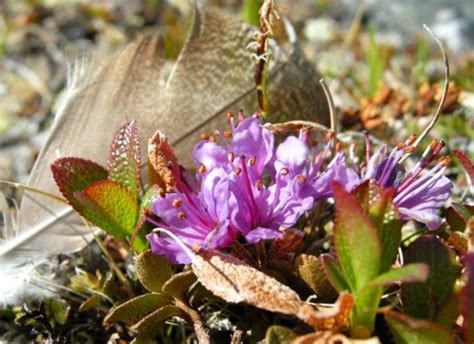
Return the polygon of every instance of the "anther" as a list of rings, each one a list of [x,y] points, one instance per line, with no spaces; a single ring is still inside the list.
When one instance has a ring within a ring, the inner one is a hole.
[[[408,153],[413,153],[416,149],[417,148],[411,145],[409,147],[408,145],[405,149],[405,152]]]
[[[199,253],[201,250],[201,246],[199,244],[195,243],[192,245],[192,249],[195,253]]]
[[[237,168],[233,168],[235,169],[233,170],[236,175],[240,175],[240,174],[242,171],[243,170],[239,167],[235,167]]]
[[[177,215],[180,220],[184,220],[186,217],[184,213],[185,212],[178,212],[178,215]]]
[[[227,138],[231,138],[232,136],[232,132],[230,131],[224,131],[223,134],[224,137]]]
[[[227,158],[229,162],[233,162],[235,157],[234,153],[233,152],[229,152],[227,155]]]
[[[177,208],[181,206],[182,202],[180,199],[174,199],[172,203],[173,207]]]
[[[249,160],[249,165],[252,166],[256,163],[256,158],[257,160],[256,156],[252,156]]]
[[[400,142],[402,143],[397,144],[397,149],[399,149],[399,150],[404,148],[405,147],[405,143]]]
[[[288,168],[285,167],[280,170],[280,174],[284,176],[288,174],[289,172]]]
[[[263,186],[263,182],[262,180],[258,180],[255,184],[255,185],[258,190],[262,190]]]
[[[230,121],[234,116],[235,115],[231,112],[228,112],[227,115],[227,120]]]
[[[435,139],[431,141],[430,146],[431,149],[435,149],[438,144],[438,140]]]
[[[336,145],[336,150],[337,152],[341,152],[342,150],[342,144],[339,142],[337,142]]]
[[[306,179],[306,177],[302,175],[299,175],[296,177],[298,182],[302,184],[305,183]]]
[[[209,141],[212,142],[216,142],[216,137],[212,135],[210,136],[209,137]]]
[[[210,135],[205,134],[201,134],[201,140],[207,141],[207,139],[208,141],[210,137],[208,136]]]
[[[328,132],[325,136],[326,140],[328,141],[334,138],[335,137],[335,133],[331,131],[332,132]]]
[[[406,145],[410,146],[411,145],[415,142],[416,138],[416,135],[412,134],[413,135],[410,135],[408,139],[406,141]]]
[[[198,170],[198,172],[202,175],[204,175],[206,173],[206,169],[205,165],[201,165]]]

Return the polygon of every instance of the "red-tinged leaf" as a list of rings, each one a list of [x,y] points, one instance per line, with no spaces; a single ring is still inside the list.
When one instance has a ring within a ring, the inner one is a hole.
[[[465,153],[459,150],[454,150],[454,153],[463,166],[469,177],[472,183],[474,184],[474,164]]]
[[[458,204],[459,203],[452,203],[450,207],[446,210],[446,219],[452,230],[462,232],[466,229],[466,225],[470,218],[474,216],[474,206]]]
[[[109,180],[105,180],[91,185],[82,191],[76,192],[75,197],[81,204],[84,211],[80,212],[84,217],[116,238],[123,241],[129,240],[133,232],[137,218],[138,212],[138,207],[136,199],[130,193],[127,189],[116,182]],[[145,243],[136,240],[134,245],[142,245]]]
[[[429,275],[429,268],[426,264],[422,263],[415,263],[409,264],[396,269],[393,269],[380,275],[369,283],[368,286],[387,286],[396,283],[407,283],[422,282],[426,281]]]
[[[356,197],[359,203],[359,204],[366,213],[369,209],[370,199],[371,188],[375,185],[371,180],[367,180],[362,183],[355,188],[351,193],[352,194]]]
[[[463,329],[464,339],[466,343],[474,343],[474,276],[474,253],[471,252],[464,256],[463,262],[465,267],[466,284],[462,290],[460,297],[461,311],[462,316],[463,314]]]
[[[302,241],[304,234],[302,231],[292,228],[285,231],[283,237],[276,239],[272,244],[269,251],[267,256],[267,260],[277,260],[281,258],[286,256],[291,253],[294,253],[299,246]]]
[[[200,283],[214,294],[228,302],[235,303],[243,302],[261,309],[295,316],[316,328],[321,329],[328,327],[335,329],[345,324],[353,302],[350,294],[344,293],[341,297],[335,308],[330,311],[317,312],[309,305],[303,302],[293,290],[260,271],[229,255],[218,251],[209,251],[200,253],[193,258],[192,268]]]
[[[382,255],[380,238],[368,215],[363,210],[355,196],[347,193],[340,184],[334,183],[332,189],[336,204],[336,211],[334,231],[334,243],[341,270],[352,292],[356,292],[377,276],[380,270],[381,260]]]
[[[460,266],[456,261],[456,257],[453,251],[439,239],[433,235],[426,235],[421,237],[411,244],[408,249],[404,254],[404,258],[405,264],[418,263],[426,263],[429,267],[430,273],[426,282],[422,283],[403,284],[401,288],[401,295],[404,313],[412,317],[430,320],[434,320],[438,312],[453,293],[454,284],[456,280],[460,275]]]
[[[140,140],[139,139],[137,123],[136,121],[130,121],[121,127],[115,134],[110,148],[108,161],[107,163],[110,179],[127,188],[131,194],[135,199],[138,198],[140,187],[140,176],[141,154]]]
[[[176,157],[172,148],[164,134],[158,130],[150,140],[149,138],[148,147],[149,175],[150,184],[156,184],[166,192],[171,192],[175,182],[171,169],[175,171],[179,171],[179,166]]]
[[[308,313],[306,322],[308,323],[318,330],[328,330],[336,332],[342,331],[348,327],[350,315],[354,304],[353,295],[347,292],[342,292],[335,304],[331,307],[326,309],[321,308],[316,312],[306,306],[305,310],[312,310]]]
[[[337,261],[330,254],[324,254],[320,256],[322,261],[325,273],[333,287],[339,292],[346,291],[350,289],[343,275],[340,267]]]
[[[292,340],[289,344],[380,344],[380,340],[376,337],[374,337],[367,339],[354,339],[346,337],[343,333],[335,333],[331,331],[317,331],[317,332],[298,337]],[[274,342],[274,344],[280,343],[278,342]]]
[[[449,331],[436,324],[423,320],[419,320],[411,318],[401,313],[391,311],[385,312],[385,318],[395,339],[395,343],[400,344],[445,344],[454,343],[454,340]]]
[[[75,210],[81,213],[83,206],[76,200],[74,196],[76,192],[84,190],[87,187],[97,182],[107,179],[108,174],[105,168],[89,160],[79,158],[68,157],[55,160],[51,166],[53,177],[61,192]]]

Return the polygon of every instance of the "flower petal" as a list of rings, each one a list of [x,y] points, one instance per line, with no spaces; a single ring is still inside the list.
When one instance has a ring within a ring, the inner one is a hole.
[[[249,243],[254,244],[262,240],[272,240],[283,237],[283,233],[277,230],[269,228],[268,228],[259,227],[251,231],[246,235],[245,236],[246,241]]]

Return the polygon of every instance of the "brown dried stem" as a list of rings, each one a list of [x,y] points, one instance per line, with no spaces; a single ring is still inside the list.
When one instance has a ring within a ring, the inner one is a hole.
[[[337,134],[337,122],[336,118],[335,109],[333,98],[327,85],[324,80],[325,79],[320,79],[320,81],[319,81],[324,92],[327,100],[330,113],[330,115],[331,131],[335,134]]]
[[[449,75],[450,77],[449,63],[447,55],[443,45],[439,38],[436,35],[425,23],[422,27],[430,34],[437,44],[441,52],[443,58],[444,66],[444,83],[442,95],[439,104],[430,121],[423,131],[414,142],[412,146],[417,147],[422,140],[427,136],[434,126],[440,116],[444,106],[448,91],[449,85]],[[401,162],[405,161],[408,158],[409,154],[406,154],[401,160]]]
[[[268,71],[269,55],[267,52],[268,38],[272,36],[273,32],[271,28],[272,15],[274,12],[274,5],[273,0],[265,0],[262,5],[259,11],[260,16],[259,31],[257,34],[257,46],[256,59],[254,71],[254,78],[256,86],[258,103],[260,113],[265,117],[268,112],[268,103],[266,93],[266,84]]]

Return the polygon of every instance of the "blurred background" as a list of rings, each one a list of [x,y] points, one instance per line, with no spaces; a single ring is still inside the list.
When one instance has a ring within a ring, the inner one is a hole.
[[[442,60],[433,40],[422,28],[423,23],[428,24],[439,36],[448,48],[453,72],[453,79],[443,117],[433,135],[445,135],[455,147],[472,152],[474,71],[474,2],[467,0],[396,1],[302,0],[296,1],[282,0],[276,2],[281,16],[287,16],[295,27],[299,40],[308,59],[330,83],[343,128],[357,130],[366,128],[378,137],[392,138],[395,143],[404,135],[415,132],[426,123],[439,98],[439,82],[443,74]],[[152,30],[160,30],[165,38],[166,57],[171,65],[178,55],[185,40],[191,17],[190,3],[186,0],[146,0],[84,1],[32,0],[28,1],[2,0],[0,22],[0,179],[25,182],[39,150],[44,143],[66,84],[67,65],[79,57],[93,54],[99,58],[118,50],[137,35]],[[258,0],[224,1],[213,0],[208,3],[232,13],[253,24],[257,23]]]

